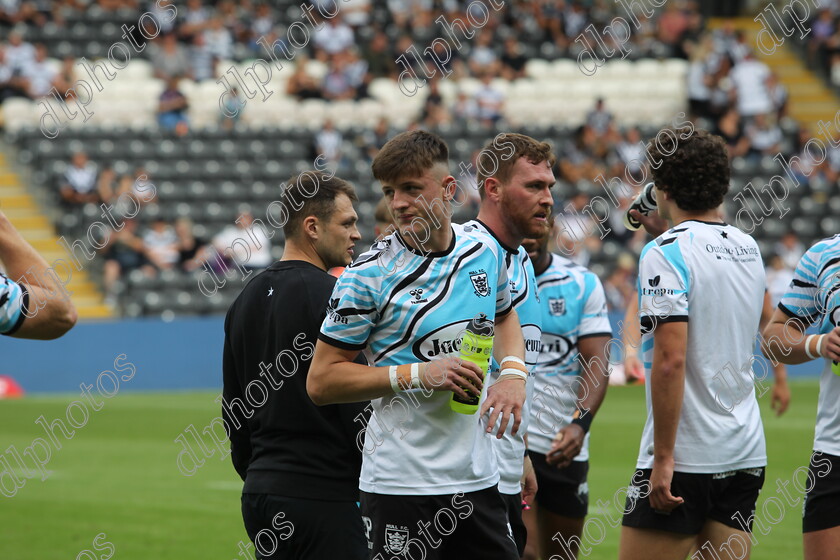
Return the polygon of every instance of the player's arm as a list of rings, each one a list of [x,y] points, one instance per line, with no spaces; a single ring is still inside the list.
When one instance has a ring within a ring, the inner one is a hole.
[[[650,379],[654,435],[654,462],[651,483],[650,504],[656,510],[670,511],[683,503],[683,499],[672,495],[670,489],[674,468],[674,449],[684,391],[686,350],[687,346],[688,322],[678,321],[676,322],[664,322],[656,326],[654,333],[653,361]]]
[[[20,326],[11,336],[20,338],[41,339],[46,340],[58,338],[71,329],[77,321],[77,314],[67,292],[60,283],[56,274],[39,254],[20,234],[9,221],[4,214],[0,211],[0,256],[10,280],[17,280],[28,292],[28,305],[22,310],[26,318]],[[27,274],[49,285],[45,287],[28,283],[25,278]]]
[[[644,368],[639,356],[639,352],[641,344],[641,335],[639,323],[638,292],[634,290],[634,297],[630,298],[627,304],[624,320],[623,327],[621,331],[624,354],[624,365],[625,375],[628,380],[631,378],[640,379],[644,379]]]
[[[386,367],[374,367],[354,363],[360,349],[341,348],[318,339],[306,383],[307,392],[315,405],[358,402],[378,398],[414,388],[423,388],[434,391],[451,391],[468,400],[475,395],[468,395],[463,387],[470,389],[468,382],[473,384],[478,395],[482,387],[482,371],[473,363],[451,357],[440,358],[430,362],[423,362]]]
[[[512,309],[507,313],[496,318],[493,354],[501,369],[499,379],[490,387],[480,412],[482,417],[489,409],[493,409],[488,419],[486,431],[490,434],[496,424],[497,418],[501,417],[496,437],[500,439],[503,435],[511,417],[513,417],[512,434],[517,434],[522,419],[521,414],[526,396],[526,385],[528,370],[524,362],[525,352],[525,345],[518,314]]]
[[[780,362],[776,361],[775,363],[771,363],[774,379],[774,384],[771,395],[771,406],[779,416],[785,412],[789,405],[791,396],[790,389],[787,382],[787,373],[786,369]],[[760,320],[759,329],[763,331],[769,323],[773,315],[774,311],[771,298],[769,292],[765,289],[763,305]]]
[[[805,332],[808,326],[802,318],[786,314],[781,308],[777,308],[774,313],[769,323],[764,330],[761,344],[763,355],[773,362],[780,362],[786,364],[797,364],[807,362],[820,357],[826,358],[836,361],[840,361],[840,327],[836,327],[827,334],[805,336]]]
[[[582,337],[577,341],[581,365],[578,383],[577,409],[573,421],[559,430],[546,457],[547,463],[560,468],[568,466],[581,451],[586,434],[605,397],[608,385],[609,367],[607,348],[610,337],[605,335]]]
[[[228,428],[231,447],[231,458],[234,468],[241,478],[245,480],[252,452],[250,437],[250,431],[247,424],[246,418],[231,416],[232,408],[222,405],[222,419]],[[239,376],[236,370],[236,363],[229,340],[229,321],[230,313],[225,320],[225,337],[223,349],[223,398],[225,403],[233,402],[237,398],[245,402],[245,397],[242,393]]]

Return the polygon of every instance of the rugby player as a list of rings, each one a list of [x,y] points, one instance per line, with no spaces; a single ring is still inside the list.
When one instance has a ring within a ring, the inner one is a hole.
[[[798,262],[793,279],[764,332],[762,350],[771,361],[792,364],[816,360],[823,360],[820,382],[820,388],[813,453],[809,462],[809,472],[803,516],[803,543],[805,560],[830,560],[836,558],[840,545],[840,403],[840,324],[840,233],[815,243]],[[805,336],[805,329],[815,323],[819,334]]]
[[[725,144],[720,137],[687,128],[665,129],[646,147],[649,160],[661,163],[652,169],[659,214],[673,226],[647,245],[641,253],[638,282],[643,361],[646,372],[647,417],[634,476],[628,489],[619,553],[620,560],[683,560],[693,547],[719,550],[736,539],[749,551],[753,511],[763,481],[766,456],[764,435],[755,393],[752,352],[764,298],[765,280],[764,268],[756,242],[740,230],[721,221],[718,209],[729,186],[729,164]]]
[[[373,175],[381,184],[399,231],[387,236],[345,270],[332,293],[332,305],[323,324],[307,383],[308,393],[317,404],[372,400],[372,414],[364,435],[364,453],[360,481],[362,515],[366,518],[371,558],[381,560],[402,554],[432,559],[512,560],[519,557],[507,525],[506,507],[497,489],[499,474],[489,431],[500,438],[512,419],[514,434],[518,429],[526,393],[525,347],[517,314],[513,311],[504,253],[487,236],[473,232],[455,232],[451,226],[449,204],[458,185],[450,173],[448,148],[442,138],[418,129],[398,135],[387,142],[372,162]],[[499,380],[484,392],[483,371],[473,364],[450,355],[466,326],[480,314],[495,322],[494,356],[503,368]],[[453,412],[449,402],[454,392],[465,400],[476,393],[482,395],[478,416]],[[351,361],[361,349],[372,366],[362,366]]]
[[[588,450],[590,425],[604,398],[608,384],[609,368],[606,353],[611,330],[603,287],[597,276],[584,267],[548,250],[549,231],[536,239],[527,239],[523,243],[535,268],[542,318],[542,342],[535,370],[536,382],[528,432],[528,451],[537,476],[536,504],[524,516],[530,537],[525,558],[532,560],[576,553],[588,506]]]
[[[477,160],[479,193],[481,201],[477,218],[464,224],[463,229],[468,231],[475,230],[488,234],[497,242],[505,257],[513,305],[518,315],[526,345],[525,362],[528,369],[533,370],[539,352],[541,315],[533,267],[526,251],[521,245],[525,238],[546,235],[553,204],[551,189],[555,181],[552,169],[556,159],[548,144],[520,134],[507,133],[498,135],[481,150]],[[522,518],[523,501],[530,502],[536,490],[536,481],[530,459],[525,452],[530,403],[533,393],[534,379],[531,373],[528,378],[526,403],[523,412],[523,422],[517,435],[507,431],[494,447],[500,470],[499,490],[507,505],[508,519],[520,556],[524,553],[527,534]],[[495,366],[490,376],[491,382],[498,377],[499,371]]]

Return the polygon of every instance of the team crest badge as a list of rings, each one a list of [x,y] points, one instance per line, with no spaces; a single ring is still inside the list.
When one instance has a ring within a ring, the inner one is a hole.
[[[409,533],[407,527],[399,528],[387,523],[385,531],[385,549],[391,554],[398,555],[404,553],[408,539]]]
[[[549,298],[549,310],[551,315],[555,316],[559,316],[564,315],[566,311],[565,298]]]
[[[486,272],[482,270],[477,272],[470,272],[470,278],[476,295],[480,297],[485,297],[490,295],[490,290],[486,273]]]

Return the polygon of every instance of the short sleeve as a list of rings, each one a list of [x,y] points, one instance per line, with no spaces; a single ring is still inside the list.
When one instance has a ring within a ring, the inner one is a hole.
[[[321,326],[319,338],[336,347],[348,350],[361,350],[365,348],[371,332],[379,318],[377,303],[377,291],[378,283],[350,267],[343,272],[335,286],[328,301],[325,318]]]
[[[497,274],[496,307],[496,315],[501,316],[506,315],[513,307],[512,297],[510,292],[509,279],[507,268],[506,253],[497,253],[498,259]]]
[[[818,282],[819,273],[818,264],[814,259],[813,248],[803,255],[796,267],[793,278],[779,304],[779,308],[791,317],[796,317],[809,325],[817,321],[820,315],[820,311],[824,308],[818,300],[820,293]]]
[[[590,336],[612,335],[612,328],[608,316],[607,304],[604,290],[601,282],[595,274],[587,273],[584,278],[585,285],[584,298],[584,304],[578,331],[578,339]]]
[[[639,311],[642,333],[654,331],[656,325],[664,322],[688,321],[688,295],[690,287],[690,278],[688,268],[681,252],[678,238],[670,242],[665,241],[663,245],[653,242],[647,246],[640,259],[638,283],[639,293]]]
[[[4,275],[0,273],[0,334],[7,335],[11,335],[19,329],[26,318],[24,311],[28,303],[28,293],[25,287],[11,280]]]

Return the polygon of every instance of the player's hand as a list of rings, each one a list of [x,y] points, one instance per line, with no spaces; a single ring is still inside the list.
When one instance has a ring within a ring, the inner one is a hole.
[[[830,332],[826,334],[822,342],[821,352],[822,356],[830,360],[840,362],[840,326],[836,326]]]
[[[637,355],[628,353],[625,357],[624,362],[624,370],[627,383],[645,380],[644,369],[642,362]]]
[[[504,376],[488,388],[487,397],[481,408],[480,416],[482,416],[492,408],[486,429],[487,433],[491,433],[499,418],[500,424],[496,437],[501,439],[510,420],[513,416],[512,435],[516,434],[521,423],[521,415],[526,395],[526,380],[517,376],[506,378]]]
[[[451,391],[463,399],[468,400],[481,395],[483,384],[483,371],[474,363],[454,357],[442,357],[421,365],[418,373],[423,386],[434,391]]]
[[[671,485],[673,477],[674,467],[674,460],[672,455],[671,457],[660,459],[655,459],[650,479],[651,489],[649,497],[651,507],[656,511],[669,513],[678,506],[684,503],[684,499],[680,497],[676,497],[671,494]]]
[[[522,491],[522,500],[526,502],[529,505],[533,505],[533,500],[538,489],[537,480],[530,457],[526,455],[524,459],[523,472],[521,481]]]
[[[554,466],[559,469],[569,466],[574,458],[579,454],[582,448],[585,435],[583,428],[576,424],[569,424],[560,429],[558,433],[554,437],[551,448],[546,455],[546,462],[550,465]]]
[[[669,229],[667,221],[659,216],[658,212],[652,212],[648,215],[643,214],[637,210],[630,210],[629,214],[634,218],[640,222],[649,235],[657,237]]]
[[[771,394],[771,409],[775,410],[777,417],[782,415],[787,410],[791,397],[790,390],[786,380],[777,378],[773,386]]]

